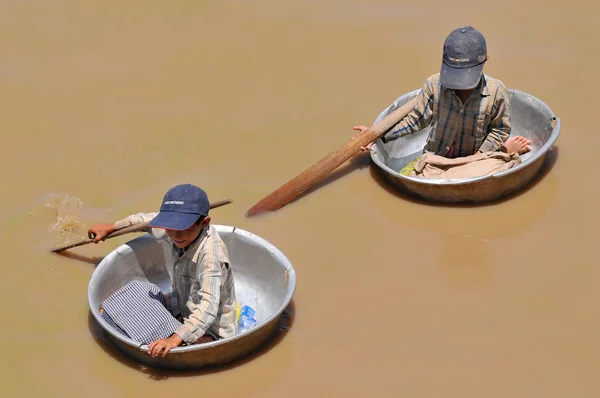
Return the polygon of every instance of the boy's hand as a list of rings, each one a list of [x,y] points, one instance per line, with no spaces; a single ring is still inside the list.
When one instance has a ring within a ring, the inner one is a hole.
[[[364,131],[368,129],[368,127],[364,126],[354,126],[353,129],[359,131],[359,134],[364,132]],[[373,144],[373,141],[366,146],[360,148],[361,151],[366,151],[370,150],[370,149]],[[356,137],[352,137],[353,140]]]
[[[94,224],[88,231],[88,238],[93,239],[95,244],[105,239],[104,238],[108,235],[116,231],[115,224]]]
[[[156,357],[160,355],[162,350],[162,357],[165,357],[171,349],[180,345],[184,342],[183,341],[180,336],[174,333],[173,335],[168,338],[155,341],[149,344],[148,354],[152,356],[152,357]]]

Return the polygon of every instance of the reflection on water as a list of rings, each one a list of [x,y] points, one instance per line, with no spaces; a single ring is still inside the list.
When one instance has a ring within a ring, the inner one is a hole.
[[[371,169],[371,174],[374,179],[383,190],[402,200],[403,204],[419,211],[398,212],[394,208],[389,206],[390,197],[373,193],[372,197],[375,205],[379,207],[378,200],[381,204],[381,211],[386,213],[387,217],[392,217],[400,224],[441,234],[473,236],[474,238],[486,240],[509,236],[515,236],[531,227],[543,216],[554,201],[558,192],[559,186],[557,177],[550,172],[556,160],[558,149],[554,148],[549,154],[537,177],[523,190],[507,198],[502,198],[495,203],[489,203],[470,205],[441,205],[416,199],[400,191],[385,179],[377,166],[373,165]],[[539,193],[533,196],[529,191],[535,188]]]
[[[465,289],[475,289],[488,286],[492,283],[494,274],[494,264],[490,255],[489,251],[492,250],[485,239],[466,236],[448,235],[443,237],[442,249],[438,260],[437,265],[441,272],[449,283],[457,287]]]

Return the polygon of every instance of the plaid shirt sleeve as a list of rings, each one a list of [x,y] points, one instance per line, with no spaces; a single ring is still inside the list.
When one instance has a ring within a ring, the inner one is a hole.
[[[138,213],[127,217],[116,222],[115,221],[115,225],[116,231],[133,225],[143,224],[142,223],[151,221],[159,213],[155,212],[153,213]]]
[[[499,149],[509,137],[511,129],[510,118],[510,105],[506,88],[502,86],[498,88],[492,110],[491,120],[489,126],[489,131],[479,150],[482,152],[495,151]]]
[[[183,324],[175,333],[179,335],[187,344],[192,344],[206,333],[215,320],[218,312],[220,300],[220,291],[222,279],[222,267],[224,265],[220,250],[216,244],[207,244],[205,248],[197,255],[201,256],[197,269],[197,284],[193,284],[191,288],[188,300],[186,304],[191,313],[189,317],[185,318]]]
[[[428,79],[424,84],[422,88],[417,95],[417,102],[412,111],[390,130],[391,131],[382,137],[382,141],[386,143],[401,137],[405,135],[414,133],[422,129],[430,124],[433,113],[434,88],[431,79]]]

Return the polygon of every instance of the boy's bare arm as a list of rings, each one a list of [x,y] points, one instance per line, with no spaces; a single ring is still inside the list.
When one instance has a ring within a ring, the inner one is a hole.
[[[116,231],[115,224],[94,224],[88,231],[88,236],[90,239],[94,239],[94,243],[96,244],[103,240],[110,234]]]
[[[93,225],[88,231],[88,236],[90,239],[94,239],[94,243],[98,243],[106,238],[111,233],[129,226],[141,224],[152,220],[158,213],[139,213],[131,215],[112,224],[107,224],[101,223]]]

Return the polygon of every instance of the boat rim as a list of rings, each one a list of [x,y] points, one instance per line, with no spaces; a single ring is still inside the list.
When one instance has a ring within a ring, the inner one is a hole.
[[[495,174],[478,177],[455,179],[428,179],[406,176],[395,171],[383,163],[376,155],[378,149],[376,141],[370,149],[370,156],[373,161],[379,167],[388,173],[396,177],[423,184],[434,185],[460,185],[478,182],[490,179],[496,179],[501,178],[509,174],[516,172],[534,162],[540,157],[545,155],[548,150],[552,147],[558,138],[560,130],[560,118],[557,118],[553,111],[545,102],[534,96],[525,92],[515,89],[509,89],[508,91],[527,97],[537,102],[553,116],[550,118],[556,122],[549,138],[527,161],[521,163],[515,167],[509,169]],[[419,92],[419,90],[414,90],[403,95],[408,96]],[[378,118],[379,119],[382,117],[383,111]]]
[[[185,346],[181,346],[171,349],[169,353],[182,353],[203,350],[209,348],[227,344],[233,341],[243,338],[248,334],[264,328],[281,315],[289,305],[296,290],[296,275],[295,270],[291,262],[283,252],[267,240],[255,234],[241,228],[215,224],[211,224],[219,232],[223,232],[229,230],[230,233],[241,233],[271,252],[277,261],[285,265],[288,273],[287,285],[291,284],[291,288],[286,295],[283,302],[273,314],[255,327],[251,329],[227,338],[205,343]],[[98,265],[91,277],[88,286],[88,304],[95,319],[102,327],[111,336],[128,345],[137,348],[141,351],[148,351],[148,344],[139,343],[116,332],[100,315],[98,311],[91,308],[92,298],[92,285],[95,281],[96,271],[100,269],[102,263],[108,259],[117,255],[119,250],[126,246],[127,242],[122,244],[109,253]]]

